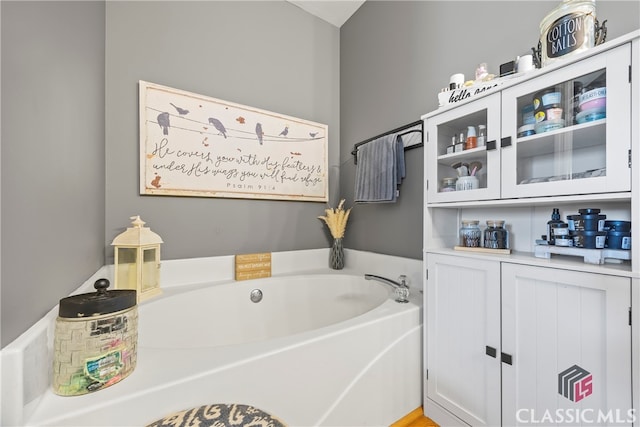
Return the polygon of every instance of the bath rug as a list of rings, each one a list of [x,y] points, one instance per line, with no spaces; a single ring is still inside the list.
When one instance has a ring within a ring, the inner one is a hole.
[[[251,406],[239,404],[216,404],[212,405],[207,405],[174,413],[156,421],[145,427],[287,427],[282,421],[271,415],[257,408]]]

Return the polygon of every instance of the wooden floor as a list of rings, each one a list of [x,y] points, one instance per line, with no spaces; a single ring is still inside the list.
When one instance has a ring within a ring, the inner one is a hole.
[[[424,415],[422,407],[419,407],[401,419],[392,424],[390,427],[439,427],[435,422]]]

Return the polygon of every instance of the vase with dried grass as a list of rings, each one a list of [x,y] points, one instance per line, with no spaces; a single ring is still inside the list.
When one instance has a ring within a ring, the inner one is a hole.
[[[338,270],[344,268],[344,255],[343,240],[351,208],[345,210],[344,207],[345,200],[342,199],[337,208],[333,208],[325,209],[325,216],[317,217],[326,223],[333,238],[333,243],[330,249],[330,253],[329,262],[330,268]]]

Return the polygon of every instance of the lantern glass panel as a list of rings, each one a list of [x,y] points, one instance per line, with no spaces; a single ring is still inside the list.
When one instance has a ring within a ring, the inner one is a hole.
[[[117,287],[121,289],[137,289],[137,248],[118,247],[118,256],[116,269],[117,279],[116,278]]]
[[[142,284],[141,288],[142,292],[152,289],[158,286],[159,283],[158,278],[158,268],[157,255],[156,248],[150,248],[146,249],[143,249]]]

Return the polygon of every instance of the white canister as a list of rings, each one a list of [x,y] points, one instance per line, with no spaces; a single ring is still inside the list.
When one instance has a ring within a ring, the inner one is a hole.
[[[454,90],[459,88],[463,86],[465,79],[464,74],[460,73],[458,73],[450,76],[450,90]]]
[[[462,191],[466,190],[479,189],[479,179],[475,176],[462,176],[457,179],[456,184],[456,191]]]
[[[529,55],[524,55],[518,58],[517,65],[516,63],[518,73],[524,73],[532,70],[536,67],[534,67],[533,59],[532,55],[528,54]]]

